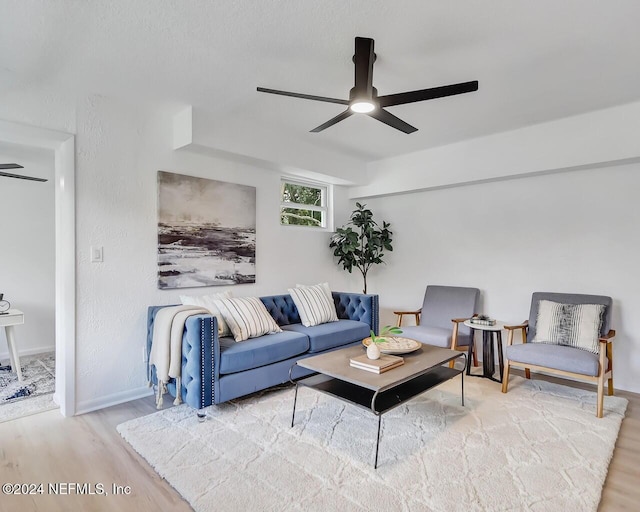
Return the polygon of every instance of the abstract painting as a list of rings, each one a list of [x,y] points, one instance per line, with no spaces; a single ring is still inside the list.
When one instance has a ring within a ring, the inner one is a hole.
[[[158,288],[166,289],[255,283],[256,201],[256,189],[253,187],[162,171],[158,171]]]

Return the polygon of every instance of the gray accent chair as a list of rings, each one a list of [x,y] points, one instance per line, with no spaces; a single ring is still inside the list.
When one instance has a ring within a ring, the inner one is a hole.
[[[530,379],[530,370],[548,372],[563,376],[597,383],[597,400],[596,417],[601,418],[603,414],[604,383],[607,379],[608,395],[613,395],[612,360],[612,341],[615,336],[615,331],[610,329],[612,313],[612,297],[594,295],[536,292],[532,296],[529,320],[519,325],[503,327],[508,331],[508,338],[502,388],[503,393],[507,393],[510,369],[514,366],[524,368],[526,378]],[[539,343],[530,343],[536,335],[536,325],[540,300],[547,300],[567,304],[603,304],[606,308],[599,335],[599,354],[568,346]],[[522,344],[513,345],[514,331],[521,331]]]
[[[414,311],[394,311],[397,316],[397,326],[402,328],[402,336],[413,339],[425,344],[457,350],[467,351],[472,337],[471,330],[462,323],[477,313],[480,290],[476,288],[447,286],[429,285],[426,289],[422,308]],[[416,325],[412,326],[402,327],[403,315],[411,315],[415,317]],[[477,356],[474,343],[473,352],[474,365],[477,366]]]

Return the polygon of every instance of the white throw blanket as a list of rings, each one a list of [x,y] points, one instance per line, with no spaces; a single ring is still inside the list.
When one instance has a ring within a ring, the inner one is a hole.
[[[158,384],[156,399],[157,409],[161,408],[163,404],[163,396],[167,391],[167,384],[171,378],[176,378],[176,396],[174,404],[178,406],[181,402],[181,382],[182,340],[186,320],[189,316],[203,314],[211,314],[208,310],[195,306],[184,305],[163,308],[157,312],[154,321],[151,351],[149,358],[149,368],[155,365]]]

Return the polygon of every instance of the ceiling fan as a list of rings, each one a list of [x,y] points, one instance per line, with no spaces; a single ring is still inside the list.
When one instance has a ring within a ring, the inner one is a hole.
[[[355,113],[363,113],[407,134],[418,130],[414,127],[385,110],[384,107],[388,107],[466,93],[478,90],[478,81],[473,81],[388,95],[378,96],[377,90],[372,84],[373,64],[377,58],[374,52],[374,40],[369,38],[355,37],[355,54],[353,58],[355,66],[355,85],[350,91],[348,100],[317,96],[258,87],[256,91],[312,100],[347,105],[347,109],[330,120],[311,130],[311,132],[317,133],[349,117]]]
[[[7,164],[0,164],[0,177],[16,178],[21,179],[42,182],[49,181],[46,179],[35,177],[4,172],[2,172],[3,170],[20,169],[25,168],[19,164],[11,163]]]

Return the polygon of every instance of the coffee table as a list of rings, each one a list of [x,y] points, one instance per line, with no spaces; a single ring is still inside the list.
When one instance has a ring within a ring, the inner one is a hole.
[[[293,428],[298,390],[300,386],[309,387],[370,411],[378,417],[378,425],[374,468],[377,468],[381,421],[383,414],[422,393],[461,374],[461,402],[464,407],[464,371],[467,355],[462,352],[426,345],[412,353],[404,355],[404,364],[387,372],[379,374],[351,367],[350,358],[364,354],[363,346],[353,346],[299,360],[290,368],[290,380],[296,384],[291,424]],[[291,380],[291,373],[296,365],[318,373],[296,381]],[[465,363],[460,370],[452,367],[454,360],[465,357]]]

